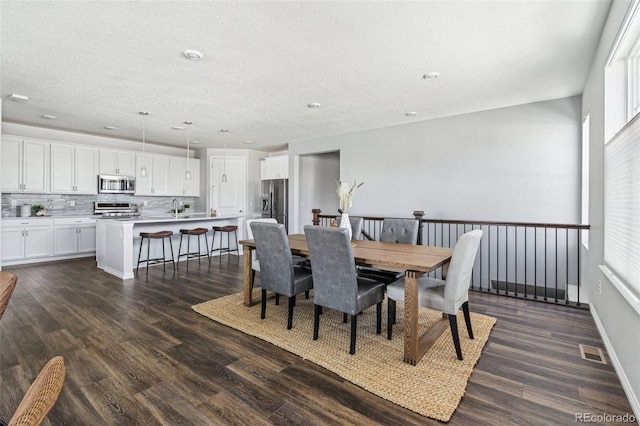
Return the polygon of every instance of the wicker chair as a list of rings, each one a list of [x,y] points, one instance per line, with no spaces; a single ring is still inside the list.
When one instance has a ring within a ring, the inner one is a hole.
[[[0,319],[1,319],[6,309],[17,283],[17,276],[13,273],[1,271],[0,274]]]
[[[28,390],[7,426],[36,426],[41,424],[55,404],[62,389],[66,373],[64,358],[60,356],[56,356],[46,364]]]

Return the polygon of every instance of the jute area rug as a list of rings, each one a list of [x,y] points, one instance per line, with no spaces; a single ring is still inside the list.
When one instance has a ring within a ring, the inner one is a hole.
[[[260,304],[250,307],[244,307],[242,294],[238,293],[199,304],[191,307],[197,312],[213,320],[271,343],[325,368],[347,380],[378,396],[422,415],[442,421],[449,421],[465,392],[467,382],[497,319],[472,312],[471,317],[475,340],[469,339],[461,311],[458,316],[459,333],[464,360],[460,362],[456,356],[449,327],[440,337],[416,367],[403,362],[403,312],[402,303],[397,303],[397,321],[391,342],[386,337],[386,300],[383,306],[383,328],[381,336],[375,333],[375,307],[369,308],[358,317],[357,343],[355,355],[349,355],[350,322],[342,323],[342,314],[326,308],[320,318],[319,339],[313,342],[313,298],[306,300],[303,295],[298,297],[294,312],[293,328],[287,331],[287,300],[283,297],[277,307],[272,299],[268,302],[265,320],[260,320]],[[419,320],[421,333],[441,318],[442,313],[420,307]],[[254,294],[259,298],[259,289]]]

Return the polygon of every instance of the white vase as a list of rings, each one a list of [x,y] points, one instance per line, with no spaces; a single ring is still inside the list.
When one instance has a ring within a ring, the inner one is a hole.
[[[349,239],[352,239],[352,230],[348,213],[342,213],[340,223],[340,227],[348,230]]]

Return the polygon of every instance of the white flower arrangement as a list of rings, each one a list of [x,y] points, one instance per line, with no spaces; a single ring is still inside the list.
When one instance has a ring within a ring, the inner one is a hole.
[[[336,181],[337,187],[336,192],[339,198],[340,206],[343,213],[348,213],[348,209],[352,206],[352,198],[354,194],[356,189],[360,188],[364,183],[357,184],[355,179],[352,186],[348,182]]]

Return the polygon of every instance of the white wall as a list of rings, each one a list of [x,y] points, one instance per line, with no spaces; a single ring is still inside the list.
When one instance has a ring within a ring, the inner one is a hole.
[[[603,263],[604,231],[604,150],[605,132],[604,67],[607,56],[629,5],[629,1],[615,1],[612,5],[583,94],[582,108],[583,114],[590,113],[590,145],[589,158],[590,164],[589,213],[591,229],[589,235],[589,250],[585,249],[586,265],[586,284],[591,295],[591,310],[607,348],[610,357],[637,417],[640,417],[640,363],[637,358],[640,353],[640,318],[637,313],[601,271],[598,266]],[[601,295],[598,290],[598,282],[601,282]]]
[[[424,210],[427,218],[448,219],[514,221],[554,223],[578,223],[580,218],[580,144],[581,120],[580,97],[572,97],[395,126],[309,140],[291,142],[288,147],[291,158],[319,152],[340,151],[340,176],[342,180],[365,182],[353,198],[352,214],[410,217],[413,210]],[[290,209],[294,214],[294,230],[301,231],[299,215],[308,215],[314,206],[299,207],[299,193],[293,192]],[[297,171],[294,163],[294,179]]]
[[[299,157],[299,192],[300,222],[299,226],[312,225],[312,216],[311,209],[316,208],[320,208],[324,214],[338,214],[339,203],[336,194],[336,182],[340,177],[340,157],[339,152],[329,152],[331,153],[313,154]]]
[[[2,244],[2,233],[0,233],[0,272],[2,269],[2,260],[1,262],[2,256],[1,250]],[[0,99],[0,136],[2,133],[2,123],[1,119],[2,103],[2,99]],[[2,186],[1,177],[1,173],[0,176],[0,189]],[[2,150],[0,148],[0,165],[1,163],[1,152]],[[1,224],[2,219],[0,216],[0,226]]]

